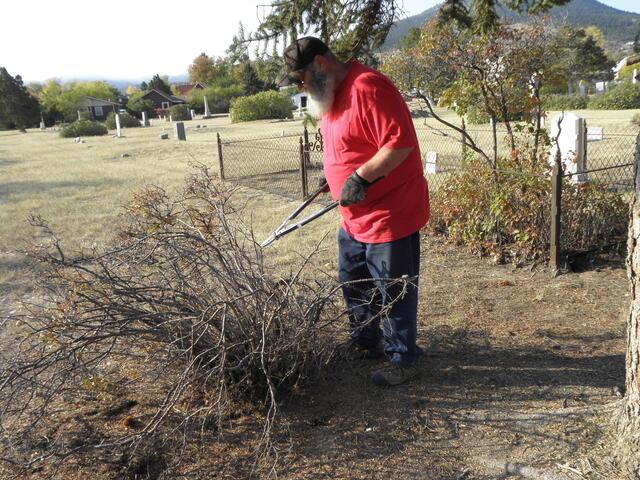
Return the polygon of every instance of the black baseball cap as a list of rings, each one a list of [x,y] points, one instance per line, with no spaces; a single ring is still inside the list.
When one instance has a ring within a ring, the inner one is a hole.
[[[277,85],[278,87],[287,86],[298,82],[299,74],[312,63],[316,55],[324,55],[329,49],[326,44],[316,37],[309,36],[298,39],[286,48],[283,55],[285,64],[286,74]]]

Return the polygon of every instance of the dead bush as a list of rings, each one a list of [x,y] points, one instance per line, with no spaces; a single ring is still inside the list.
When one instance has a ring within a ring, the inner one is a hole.
[[[342,318],[339,284],[330,281],[307,283],[302,274],[310,258],[305,259],[297,270],[283,278],[265,271],[261,250],[229,201],[231,192],[215,182],[204,166],[188,179],[184,193],[172,200],[160,187],[149,188],[137,195],[126,208],[113,247],[91,253],[69,256],[44,220],[35,217],[30,220],[46,238],[29,252],[44,268],[40,283],[46,296],[44,305],[9,320],[18,322],[25,335],[13,351],[4,351],[0,366],[0,427],[2,431],[2,459],[6,478],[62,468],[72,462],[109,464],[119,478],[140,478],[141,472],[153,479],[180,463],[177,452],[199,433],[213,432],[222,437],[239,404],[249,405],[262,415],[264,424],[253,460],[278,458],[272,436],[280,402],[292,389],[303,388],[307,379],[321,373],[332,357],[336,321]],[[169,444],[173,457],[164,459],[158,443]],[[94,420],[112,418],[116,427],[107,428]],[[141,403],[146,403],[148,409],[133,415]]]

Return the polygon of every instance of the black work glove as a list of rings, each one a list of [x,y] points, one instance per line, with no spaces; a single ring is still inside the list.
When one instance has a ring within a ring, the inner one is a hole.
[[[372,185],[375,182],[370,182],[361,177],[354,171],[346,180],[343,184],[340,195],[339,204],[344,207],[362,202],[366,196],[368,187]]]

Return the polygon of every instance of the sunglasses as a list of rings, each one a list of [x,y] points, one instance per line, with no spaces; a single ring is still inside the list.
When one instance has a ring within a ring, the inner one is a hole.
[[[290,84],[299,87],[303,87],[305,86],[305,82],[303,79],[304,74],[306,70],[306,68],[294,72],[297,74],[294,76],[292,75],[288,75],[287,78]]]

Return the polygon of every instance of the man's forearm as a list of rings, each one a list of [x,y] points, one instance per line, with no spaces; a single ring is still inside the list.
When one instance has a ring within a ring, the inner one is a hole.
[[[359,176],[368,181],[373,182],[378,179],[386,176],[406,159],[414,147],[399,149],[390,149],[383,146],[372,158],[358,168],[356,172]]]

